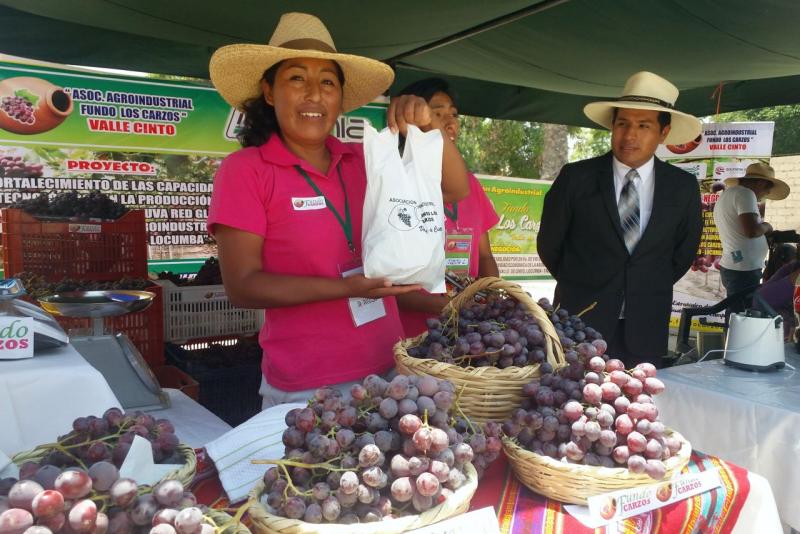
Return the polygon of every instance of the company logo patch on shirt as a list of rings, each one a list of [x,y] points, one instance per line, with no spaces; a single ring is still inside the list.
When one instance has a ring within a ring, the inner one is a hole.
[[[317,196],[315,197],[292,197],[291,201],[293,209],[297,211],[313,210],[326,209],[326,204],[324,196]]]

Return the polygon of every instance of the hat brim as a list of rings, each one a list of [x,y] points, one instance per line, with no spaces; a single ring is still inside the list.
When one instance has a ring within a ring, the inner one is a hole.
[[[308,58],[332,60],[339,64],[344,74],[345,82],[343,89],[343,112],[351,111],[368,103],[388,89],[395,77],[391,68],[382,62],[365,57],[347,54],[284,48],[267,45],[245,44],[223,46],[215,51],[210,60],[209,69],[211,81],[224,100],[234,107],[240,109],[245,102],[262,94],[260,81],[265,70],[283,60],[295,58]]]
[[[587,104],[584,108],[584,114],[592,121],[610,130],[612,129],[613,115],[613,108],[619,108],[662,111],[672,114],[670,130],[663,144],[682,144],[696,139],[702,133],[702,124],[700,120],[693,116],[679,111],[655,104],[644,102],[601,101]]]
[[[787,198],[790,193],[790,186],[785,182],[776,178],[769,178],[762,176],[750,176],[746,175],[742,177],[732,177],[728,178],[723,181],[726,186],[732,186],[739,185],[739,180],[742,178],[750,178],[771,181],[773,185],[768,194],[763,197],[766,199],[779,201]]]

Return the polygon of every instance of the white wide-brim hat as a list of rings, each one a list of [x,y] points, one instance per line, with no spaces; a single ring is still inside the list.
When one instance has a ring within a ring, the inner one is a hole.
[[[302,13],[287,13],[282,15],[268,45],[248,44],[237,44],[224,46],[215,51],[210,60],[209,69],[211,81],[219,93],[231,106],[241,109],[244,102],[263,95],[260,84],[264,71],[282,60],[297,58],[325,59],[335,61],[342,69],[345,81],[343,88],[343,111],[348,112],[368,103],[388,89],[394,78],[394,73],[388,65],[376,60],[360,56],[338,53],[328,30],[316,16]]]
[[[679,94],[679,89],[667,80],[651,72],[641,71],[631,76],[627,81],[622,92],[622,96],[614,100],[594,102],[587,104],[584,108],[585,115],[594,122],[608,129],[612,129],[613,115],[613,108],[621,108],[650,110],[667,112],[671,114],[671,128],[663,144],[679,144],[691,141],[698,137],[702,130],[702,125],[699,119],[691,115],[675,110],[674,106]]]
[[[741,177],[732,177],[724,180],[725,186],[734,186],[739,184],[739,180],[743,178],[749,178],[765,180],[772,182],[773,186],[764,198],[771,200],[782,200],[789,196],[790,190],[789,184],[779,179],[775,178],[774,169],[770,166],[761,162],[757,162],[749,165],[746,170],[745,175]]]

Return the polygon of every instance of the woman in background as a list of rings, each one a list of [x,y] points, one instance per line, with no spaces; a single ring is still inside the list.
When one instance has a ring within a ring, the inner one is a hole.
[[[488,231],[498,223],[499,218],[478,180],[469,172],[469,195],[462,201],[444,203],[445,218],[447,266],[448,271],[473,278],[499,275],[499,271],[491,250]],[[458,111],[454,102],[454,97],[446,81],[438,78],[427,78],[413,83],[400,91],[398,95],[412,95],[423,98],[427,102],[432,114],[430,125],[422,128],[425,132],[436,127],[441,130],[444,138],[454,143],[458,139],[459,130]],[[406,337],[414,337],[425,331],[427,318],[438,316],[450,299],[444,294],[432,294],[422,290],[397,296],[400,315]]]

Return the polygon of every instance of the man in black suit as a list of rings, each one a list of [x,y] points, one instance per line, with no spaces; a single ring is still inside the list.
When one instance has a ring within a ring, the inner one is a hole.
[[[564,166],[546,196],[537,243],[539,256],[557,282],[554,302],[574,314],[596,303],[583,317],[586,323],[601,332],[609,343],[608,353],[623,360],[628,368],[645,360],[659,366],[667,351],[673,284],[689,270],[698,248],[702,226],[699,189],[695,176],[653,157],[660,143],[679,144],[694,140],[701,132],[700,120],[673,109],[679,91],[670,82],[650,72],[640,72],[630,77],[619,100],[590,103],[583,110],[590,119],[612,131],[612,151],[604,155]]]

